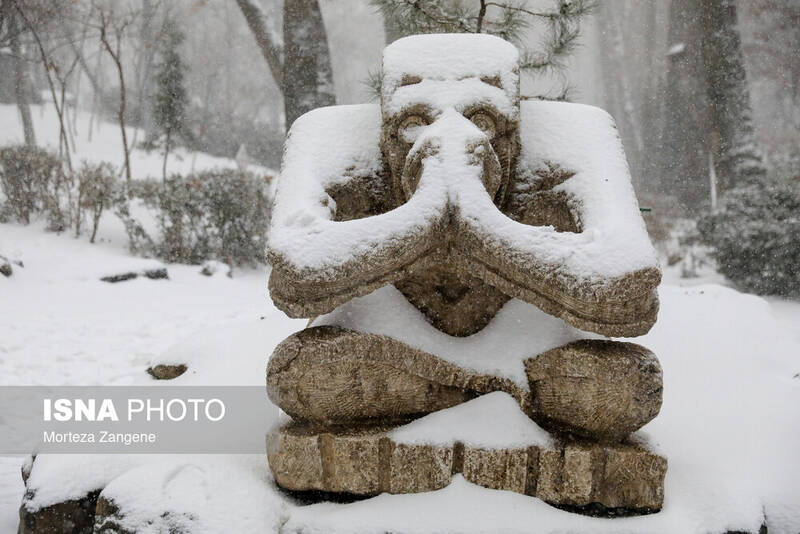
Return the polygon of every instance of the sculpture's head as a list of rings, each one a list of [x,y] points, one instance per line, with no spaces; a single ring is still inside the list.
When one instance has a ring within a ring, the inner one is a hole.
[[[582,329],[615,336],[640,335],[652,326],[658,309],[656,289],[661,275],[639,213],[622,147],[611,116],[584,105],[519,100],[519,55],[513,44],[484,34],[414,35],[391,44],[384,50],[381,105],[333,106],[314,110],[295,121],[288,137],[273,209],[269,251],[271,296],[277,305],[295,317],[315,316],[391,283],[440,330],[453,336],[466,336],[481,330],[511,297],[526,301]]]
[[[384,51],[381,100],[382,118],[381,149],[390,169],[396,202],[401,205],[413,194],[420,180],[421,162],[427,155],[465,153],[472,161],[483,165],[482,181],[497,207],[504,202],[519,150],[519,73],[517,48],[504,40],[484,34],[462,34],[458,35],[424,35],[401,39],[388,46]]]

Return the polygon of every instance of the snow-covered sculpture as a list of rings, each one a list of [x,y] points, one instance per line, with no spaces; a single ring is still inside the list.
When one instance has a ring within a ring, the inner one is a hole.
[[[281,343],[268,362],[268,396],[295,420],[270,434],[268,456],[277,484],[292,490],[320,490],[364,494],[417,492],[442,488],[456,472],[477,484],[534,495],[556,505],[648,512],[661,508],[666,461],[630,434],[655,417],[661,406],[662,371],[654,355],[639,345],[605,340],[602,336],[636,336],[646,333],[657,319],[660,271],[635,200],[625,157],[612,119],[602,110],[582,105],[519,100],[518,52],[512,44],[488,35],[427,35],[400,39],[384,49],[381,105],[336,106],[315,110],[298,119],[291,129],[276,194],[270,237],[270,292],[276,305],[293,317],[313,317],[311,325]]]

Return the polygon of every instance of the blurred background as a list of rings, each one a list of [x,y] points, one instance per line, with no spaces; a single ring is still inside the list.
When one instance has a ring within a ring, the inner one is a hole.
[[[800,0],[538,0],[501,2],[463,0],[0,0],[0,104],[3,110],[1,144],[47,148],[71,169],[81,159],[108,161],[127,188],[122,197],[144,199],[168,212],[160,192],[131,184],[154,177],[166,183],[172,174],[194,175],[204,168],[203,157],[227,158],[240,171],[250,169],[269,181],[278,170],[286,128],[299,114],[322,105],[368,102],[375,99],[382,47],[402,35],[429,32],[489,32],[513,41],[523,53],[523,97],[564,100],[601,106],[617,121],[644,216],[666,265],[675,267],[685,279],[718,271],[745,290],[769,294],[800,295],[800,197]],[[126,136],[101,158],[91,143],[103,125],[119,125],[119,130],[103,129],[103,136]],[[186,244],[163,244],[155,253],[171,260],[196,260],[204,253],[181,250]],[[62,220],[50,225],[55,229],[82,225],[81,206],[63,209]],[[100,207],[124,214],[133,208],[100,199]],[[6,206],[5,219],[26,219]],[[119,199],[108,185],[98,195]],[[129,218],[126,227],[148,226]],[[83,183],[96,181],[86,168]]]

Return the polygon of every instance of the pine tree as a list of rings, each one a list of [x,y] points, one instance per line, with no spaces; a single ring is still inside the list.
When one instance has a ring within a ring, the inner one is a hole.
[[[185,115],[187,104],[187,95],[184,85],[184,75],[186,68],[178,49],[185,37],[173,20],[167,20],[164,25],[162,36],[162,45],[160,53],[160,61],[156,67],[157,91],[154,98],[153,117],[157,129],[164,137],[163,145],[164,155],[162,174],[166,181],[166,166],[169,153],[175,146],[176,141],[179,136],[186,142],[191,139],[185,124]]]
[[[549,10],[528,9],[525,3],[512,1],[498,2],[483,0],[370,0],[383,14],[388,42],[401,36],[423,33],[488,33],[515,43],[521,51],[520,68],[522,72],[535,73],[563,69],[565,60],[575,49],[580,32],[580,20],[594,9],[596,3],[591,0],[555,0],[553,8]],[[522,39],[524,31],[537,21],[545,23],[549,32],[537,51],[524,45]],[[569,88],[565,85],[556,99],[567,99]],[[379,79],[375,76],[369,84],[377,86]]]

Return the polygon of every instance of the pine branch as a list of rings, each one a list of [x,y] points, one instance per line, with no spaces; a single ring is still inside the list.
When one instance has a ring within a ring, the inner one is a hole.
[[[477,29],[469,24],[470,12],[456,3],[440,2],[433,0],[371,0],[371,4],[377,8],[386,18],[394,21],[402,33],[408,35],[418,33],[475,33]]]
[[[370,101],[374,101],[380,99],[382,84],[382,76],[380,71],[369,71],[366,79],[361,82],[367,90]]]
[[[597,0],[555,0],[553,9],[540,11],[529,9],[524,1],[452,0],[371,0],[371,4],[379,9],[385,20],[391,21],[400,33],[406,35],[421,33],[487,33],[515,43],[521,49],[520,70],[531,72],[544,72],[550,70],[563,70],[566,58],[577,49],[580,32],[580,20],[597,7]],[[544,24],[547,30],[545,36],[535,52],[521,44],[525,31],[536,21]],[[556,96],[545,96],[550,100],[563,100],[569,98],[570,90],[566,87]],[[372,76],[365,83],[374,89],[378,84]]]

